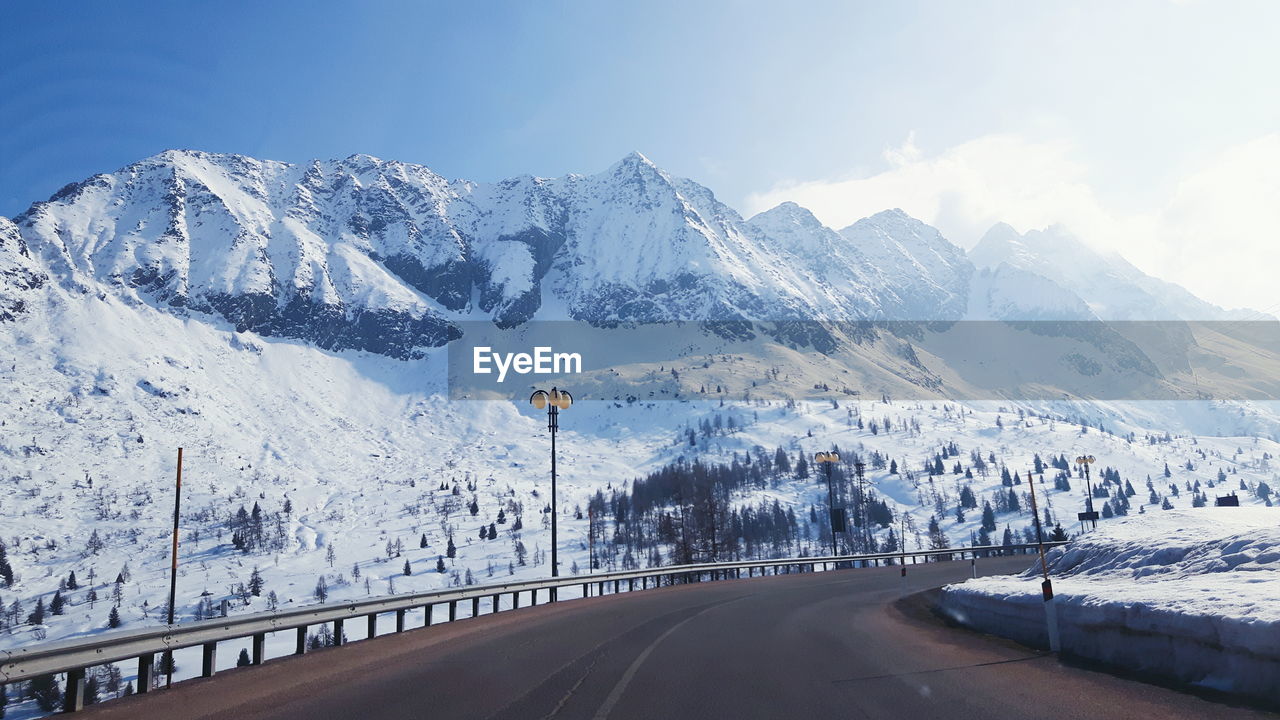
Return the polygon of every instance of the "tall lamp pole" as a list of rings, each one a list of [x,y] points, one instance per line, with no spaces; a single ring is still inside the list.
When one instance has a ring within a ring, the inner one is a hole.
[[[557,528],[557,481],[555,440],[558,427],[558,415],[560,410],[567,410],[572,403],[572,397],[569,392],[553,387],[550,391],[538,390],[531,395],[530,402],[537,409],[546,409],[548,414],[548,427],[551,437],[551,524],[552,534],[551,547],[552,577],[558,577]],[[551,592],[555,597],[555,588]]]
[[[1080,456],[1075,459],[1075,463],[1082,466],[1086,483],[1088,498],[1087,496],[1086,511],[1090,514],[1093,530],[1097,528],[1097,522],[1096,518],[1092,517],[1094,512],[1093,503],[1093,497],[1090,478],[1090,465],[1096,461],[1095,457],[1091,455]]]
[[[831,550],[832,558],[838,555],[836,539],[837,525],[839,524],[841,532],[844,532],[843,516],[840,517],[841,522],[837,523],[838,514],[834,502],[834,498],[832,478],[833,466],[841,460],[837,452],[819,452],[814,455],[815,462],[825,465],[825,470],[828,488]]]
[[[178,561],[178,554],[181,486],[182,474],[183,448],[178,449],[175,489],[175,497],[171,557],[171,572],[167,616],[167,623],[172,626],[175,620],[176,584],[176,576]],[[166,688],[170,688],[172,684],[174,663],[172,651],[170,650],[165,653],[167,675]]]

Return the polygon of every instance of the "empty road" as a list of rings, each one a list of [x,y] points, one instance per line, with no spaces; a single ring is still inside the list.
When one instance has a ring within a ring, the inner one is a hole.
[[[1213,703],[1193,695],[1061,664],[1055,658],[1000,640],[941,626],[895,605],[900,593],[898,568],[877,568],[697,584],[544,605],[389,636],[182,683],[171,689],[88,707],[85,716],[96,719],[207,718],[367,719],[482,718],[529,720],[541,718],[641,720],[675,718],[951,718],[1276,718],[1273,714]],[[910,566],[910,588],[921,591],[969,576],[966,562]],[[979,561],[985,573],[1020,571],[1032,561],[1030,556]]]

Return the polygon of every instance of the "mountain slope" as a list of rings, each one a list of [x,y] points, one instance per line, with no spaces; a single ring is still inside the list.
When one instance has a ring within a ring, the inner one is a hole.
[[[1001,223],[992,227],[968,253],[969,259],[979,268],[994,269],[1002,264],[1043,277],[1072,292],[1084,300],[1095,315],[1104,320],[1167,321],[1174,320],[1222,320],[1239,319],[1242,311],[1227,311],[1196,297],[1181,287],[1147,275],[1116,254],[1106,255],[1095,251],[1061,226],[1052,226],[1044,230],[1033,230],[1020,234],[1007,224]]]

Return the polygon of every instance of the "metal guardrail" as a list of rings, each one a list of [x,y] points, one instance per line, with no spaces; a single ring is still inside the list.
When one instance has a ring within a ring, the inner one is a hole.
[[[457,603],[471,601],[471,617],[479,616],[481,599],[491,598],[493,612],[499,612],[499,597],[512,595],[512,610],[520,607],[520,594],[528,592],[530,605],[538,605],[538,592],[547,590],[547,601],[556,602],[559,589],[581,585],[584,597],[590,597],[592,585],[603,595],[610,582],[614,592],[639,589],[699,581],[705,576],[713,580],[747,577],[793,571],[812,572],[859,564],[863,566],[916,563],[919,558],[960,559],[1031,553],[1038,547],[1034,543],[857,555],[750,560],[673,566],[505,583],[312,605],[304,607],[106,633],[89,637],[0,651],[0,685],[56,673],[68,674],[62,710],[70,713],[82,708],[86,668],[133,658],[138,658],[138,693],[152,691],[155,654],[198,646],[203,647],[202,678],[215,674],[217,643],[251,637],[252,665],[265,662],[265,634],[293,630],[298,634],[295,654],[307,653],[308,631],[311,626],[333,623],[334,645],[343,644],[343,622],[364,617],[368,621],[369,639],[376,637],[378,615],[395,612],[395,632],[405,631],[408,611],[420,608],[424,613],[424,627],[433,624],[433,607],[447,605],[449,622],[457,620]],[[1063,541],[1045,543],[1046,548],[1068,544]]]

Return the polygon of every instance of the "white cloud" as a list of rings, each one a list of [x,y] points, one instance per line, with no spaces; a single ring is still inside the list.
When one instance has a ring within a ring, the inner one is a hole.
[[[881,210],[895,206],[939,228],[945,236],[963,246],[971,246],[993,223],[1004,221],[1021,230],[1061,223],[1098,248],[1115,250],[1151,274],[1180,284],[1208,300],[1223,305],[1274,309],[1280,298],[1273,288],[1280,263],[1280,134],[1272,134],[1223,150],[1182,177],[1163,206],[1153,208],[1111,208],[1101,201],[1090,183],[1090,169],[1080,162],[1078,148],[1065,141],[1035,142],[1013,135],[990,135],[971,140],[929,157],[920,151],[912,133],[901,146],[884,151],[887,169],[838,179],[788,183],[746,199],[749,215],[789,199],[812,210],[823,222],[837,229]]]

